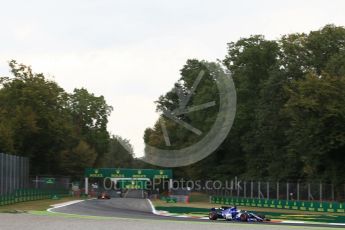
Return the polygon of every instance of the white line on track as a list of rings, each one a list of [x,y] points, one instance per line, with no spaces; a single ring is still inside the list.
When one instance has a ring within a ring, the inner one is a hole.
[[[155,208],[150,199],[146,199],[150,205],[152,210],[152,213],[156,215],[158,215],[158,214]]]
[[[301,221],[292,221],[286,220],[288,221],[283,221],[280,223],[284,223],[295,224],[304,224],[307,222]]]
[[[61,203],[56,204],[52,205],[53,207],[46,210],[49,212],[55,213],[51,210],[58,208],[64,207],[70,205],[82,202],[85,200],[74,200],[76,201],[72,201]]]
[[[329,223],[329,225],[334,225],[345,226],[345,223]]]

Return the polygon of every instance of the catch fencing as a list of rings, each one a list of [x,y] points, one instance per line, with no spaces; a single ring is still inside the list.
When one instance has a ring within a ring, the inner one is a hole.
[[[229,187],[224,187],[216,189],[207,190],[206,192],[210,195],[216,196],[231,197],[241,198],[260,199],[271,200],[269,199],[292,201],[317,201],[321,202],[328,201],[332,201],[345,202],[345,184],[341,185],[337,185],[319,182],[293,182],[268,182],[237,180],[237,183],[230,183],[233,185]]]
[[[0,153],[0,196],[10,194],[19,189],[27,188],[29,184],[29,158]]]
[[[66,190],[70,189],[72,185],[71,180],[71,178],[67,176],[47,175],[37,175],[35,176],[31,176],[30,179],[29,186],[28,188],[44,190],[57,190],[66,189]]]
[[[38,200],[47,199],[58,199],[61,197],[69,196],[71,195],[69,190],[64,189],[54,190],[31,189],[30,189],[20,189],[16,190],[10,194],[4,195],[0,195],[0,206],[9,205],[21,202]]]
[[[20,202],[47,199],[57,199],[61,197],[70,195],[70,177],[54,176],[41,176],[29,177],[29,159],[25,157],[21,157],[17,156],[0,153],[0,206],[13,204]]]

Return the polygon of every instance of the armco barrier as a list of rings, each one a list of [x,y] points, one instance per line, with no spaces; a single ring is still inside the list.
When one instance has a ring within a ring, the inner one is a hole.
[[[323,212],[341,213],[345,213],[345,203],[335,202],[328,202],[306,201],[292,201],[282,200],[262,199],[240,198],[227,197],[217,196],[211,196],[211,203],[215,204],[226,205],[248,206],[253,207],[271,208],[280,209],[298,210],[302,211]]]
[[[54,196],[67,196],[70,194],[68,190],[49,190],[29,189],[19,189],[14,192],[10,194],[0,196],[0,206],[8,205],[21,202],[39,200],[52,198]]]

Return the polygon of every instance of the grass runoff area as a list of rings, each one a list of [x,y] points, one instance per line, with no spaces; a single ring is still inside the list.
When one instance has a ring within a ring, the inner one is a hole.
[[[329,213],[307,212],[292,210],[284,210],[268,208],[261,208],[241,206],[237,206],[239,209],[256,212],[257,213],[263,214],[267,217],[273,220],[284,220],[301,221],[305,221],[327,223],[345,223],[345,214],[333,213]],[[167,203],[166,201],[158,200],[152,200],[153,205],[155,206],[156,210],[163,211],[167,211],[171,213],[175,213],[181,215],[187,215],[194,216],[207,217],[211,207],[221,208],[221,205],[209,204],[209,198],[207,195],[199,194],[192,194],[190,199],[190,203]]]
[[[0,206],[0,213],[19,213],[31,211],[44,211],[51,207],[51,205],[70,201],[79,199],[81,198],[69,197],[64,197],[62,198],[57,200],[49,199],[32,201],[28,201],[14,204],[10,205]]]

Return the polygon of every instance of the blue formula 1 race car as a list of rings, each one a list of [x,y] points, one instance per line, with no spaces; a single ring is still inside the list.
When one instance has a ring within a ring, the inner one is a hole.
[[[269,219],[265,218],[265,216],[237,209],[237,206],[231,207],[222,206],[221,208],[212,208],[209,214],[209,219],[211,220],[224,219],[229,221],[250,222],[261,222],[270,221]]]

